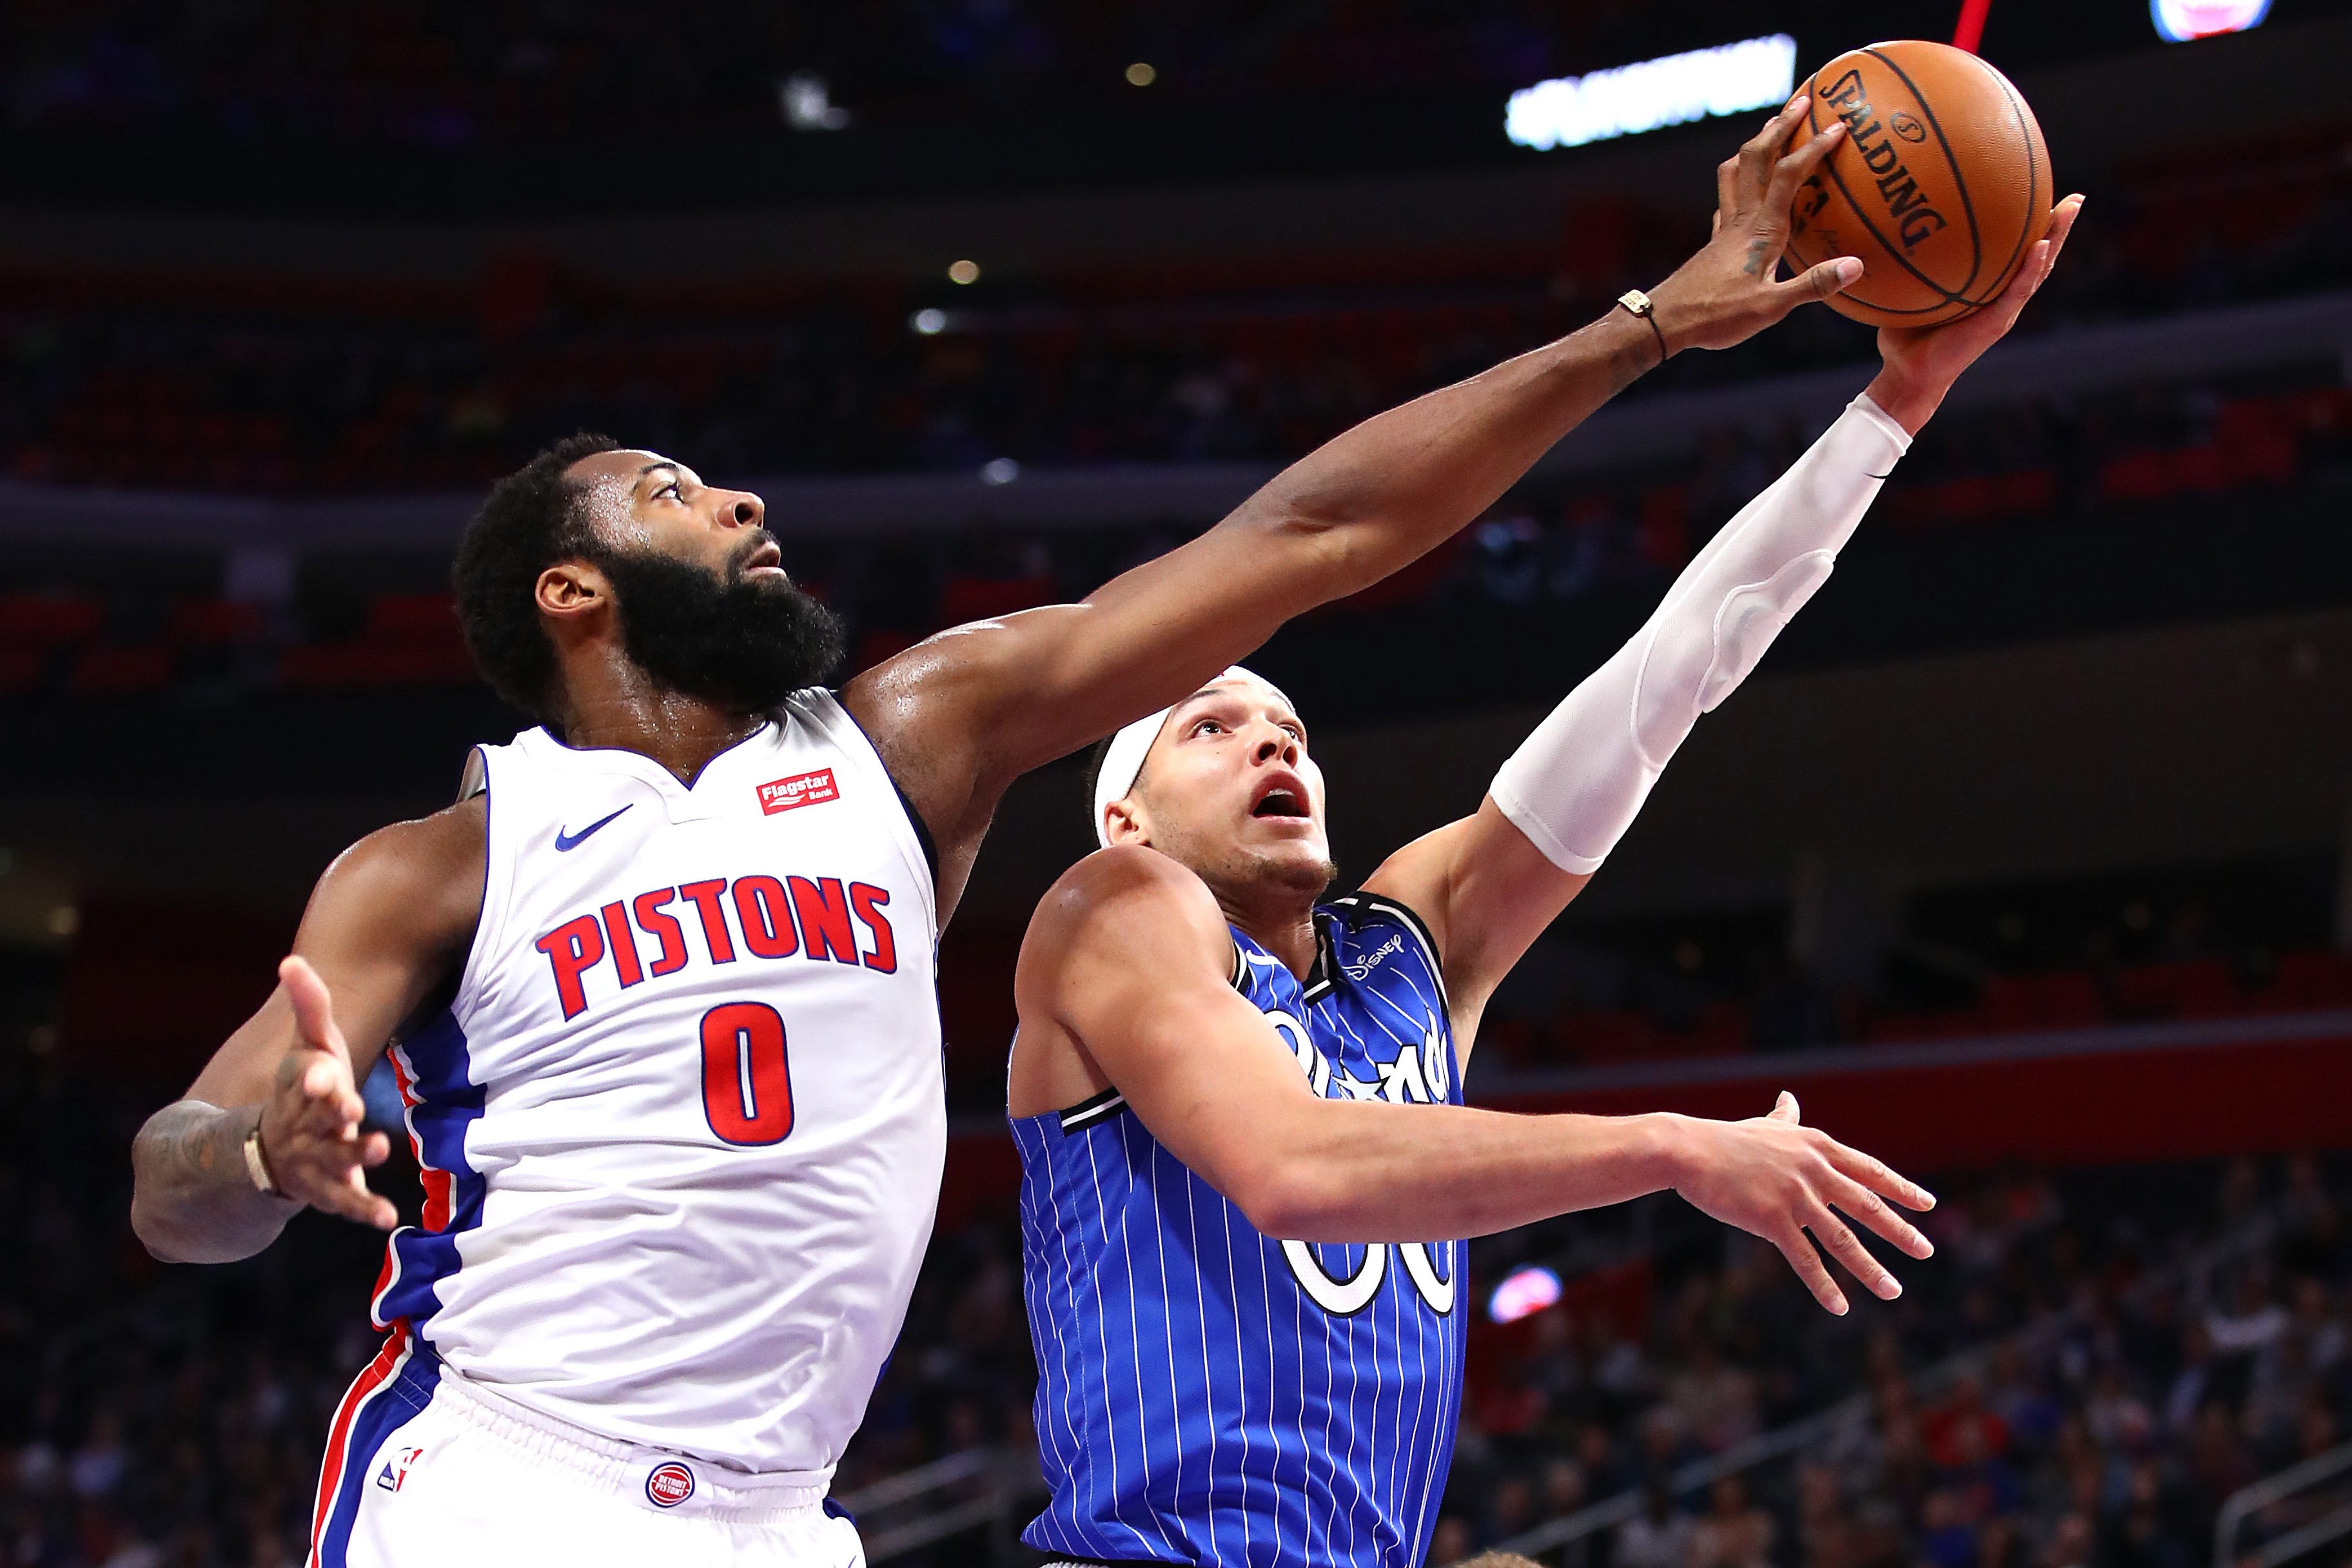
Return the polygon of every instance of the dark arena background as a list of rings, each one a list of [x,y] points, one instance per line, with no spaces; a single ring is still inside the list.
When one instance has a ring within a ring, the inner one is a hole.
[[[2352,5],[1675,3],[1546,0],[884,0],[874,5],[17,0],[0,16],[0,1564],[19,1568],[282,1568],[303,1559],[325,1422],[365,1359],[377,1238],[315,1214],[243,1265],[161,1266],[128,1229],[129,1138],[267,994],[311,882],[346,842],[451,799],[467,746],[524,726],[475,680],[450,607],[450,548],[487,483],[559,435],[602,428],[762,494],[790,567],[847,618],[856,668],[950,625],[1068,597],[1207,527],[1287,460],[1362,417],[1588,322],[1704,240],[1714,169],[1767,110],[1544,147],[1513,142],[1511,94],[1542,81],[1786,34],[1798,72],[1883,36],[1971,40],[2036,106],[2061,184],[2091,198],[2065,259],[2015,334],[1961,381],[1823,589],[1742,692],[1702,722],[1621,849],[1496,998],[1467,1088],[1490,1107],[1756,1115],[1791,1088],[1813,1121],[1932,1182],[1945,1196],[1903,1300],[1827,1318],[1772,1252],[1666,1196],[1481,1240],[1471,1250],[1469,1394],[1432,1564],[1497,1545],[1579,1568],[2252,1568],[2352,1563]],[[1735,352],[1678,358],[1567,438],[1485,518],[1396,579],[1291,625],[1255,660],[1317,723],[1343,877],[1475,802],[1518,738],[1645,617],[1676,569],[1868,379],[1870,333],[1814,306]],[[1087,847],[1076,761],[1030,776],[1006,802],[940,955],[952,1131],[946,1195],[912,1314],[837,1479],[877,1564],[1019,1563],[1037,1474],[1004,1078],[1013,952],[1041,890]],[[378,1184],[414,1216],[417,1177],[400,1141]]]

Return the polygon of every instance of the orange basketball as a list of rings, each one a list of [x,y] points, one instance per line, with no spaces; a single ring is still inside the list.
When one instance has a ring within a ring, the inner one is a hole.
[[[1849,133],[1799,191],[1787,260],[1797,270],[1841,254],[1863,258],[1866,274],[1829,304],[1842,313],[1874,326],[1930,326],[1957,320],[1998,299],[2046,227],[2054,196],[2044,141],[2031,109],[2003,75],[1970,53],[1932,41],[1899,40],[1850,51],[1823,65],[1806,84],[1811,135],[1843,119]]]

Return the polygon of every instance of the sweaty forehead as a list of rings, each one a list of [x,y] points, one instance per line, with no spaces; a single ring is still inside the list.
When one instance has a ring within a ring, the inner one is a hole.
[[[1228,674],[1211,681],[1179,704],[1179,708],[1220,697],[1263,700],[1288,711],[1291,706],[1286,697],[1270,683],[1254,675],[1232,675]]]
[[[566,477],[576,483],[595,486],[614,482],[629,488],[649,470],[666,475],[674,469],[680,476],[691,477],[689,469],[656,452],[644,449],[620,449],[590,455],[578,460],[566,470]]]
[[[1165,742],[1178,728],[1176,721],[1220,701],[1253,708],[1262,703],[1297,718],[1294,708],[1285,694],[1266,681],[1255,676],[1228,676],[1219,677],[1173,706],[1154,744]]]

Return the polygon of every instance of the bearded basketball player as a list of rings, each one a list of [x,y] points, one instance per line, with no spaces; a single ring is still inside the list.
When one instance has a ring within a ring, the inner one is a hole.
[[[1449,1468],[1463,1380],[1462,1238],[1665,1189],[1778,1247],[1824,1309],[1848,1310],[1817,1246],[1882,1299],[1899,1290],[1839,1213],[1918,1259],[1931,1248],[1895,1205],[1925,1210],[1933,1199],[1885,1164],[1802,1125],[1792,1096],[1753,1121],[1505,1115],[1462,1105],[1461,1076],[1494,986],[1595,872],[1700,714],[1725,700],[1822,581],[1878,489],[1960,373],[2007,330],[2052,267],[2081,203],[2069,197],[2001,300],[1942,329],[1881,333],[1882,373],[1808,452],[1698,552],[1638,635],[1568,697],[1500,770],[1476,812],[1396,851],[1354,895],[1330,900],[1323,782],[1297,711],[1279,689],[1238,668],[1116,734],[1100,756],[1091,800],[1099,849],[1064,876],[1039,907],[1019,957],[1008,1110],[1021,1157],[1025,1289],[1040,1375],[1034,1421],[1052,1498],[1024,1536],[1058,1568],[1117,1562],[1419,1568]]]
[[[710,485],[675,459],[589,437],[562,443],[495,486],[461,542],[454,581],[469,644],[486,679],[537,726],[475,754],[481,789],[437,816],[388,826],[353,845],[321,877],[270,998],[136,1140],[135,1228],[160,1258],[212,1262],[253,1255],[304,1205],[393,1231],[373,1310],[387,1339],[332,1423],[314,1516],[314,1565],[480,1563],[848,1564],[862,1557],[854,1527],[826,1511],[826,1488],[901,1321],[932,1218],[945,1144],[933,953],[999,797],[1013,777],[1197,689],[1296,613],[1372,584],[1478,515],[1554,441],[1673,348],[1729,346],[1853,279],[1850,258],[1784,281],[1753,258],[1786,236],[1790,194],[1828,142],[1780,162],[1761,138],[1738,159],[1716,237],[1656,289],[1570,337],[1366,422],[1290,468],[1211,531],[1073,604],[956,628],[827,690],[839,644],[831,617],[792,582],[758,496]],[[426,1193],[421,1224],[405,1227],[364,1179],[388,1145],[363,1127],[356,1084],[389,1052]]]

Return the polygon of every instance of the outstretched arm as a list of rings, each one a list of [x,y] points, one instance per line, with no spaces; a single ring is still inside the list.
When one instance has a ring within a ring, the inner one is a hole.
[[[1482,1234],[1671,1188],[1710,1215],[1776,1244],[1827,1310],[1843,1313],[1846,1301],[1813,1247],[1816,1240],[1879,1297],[1892,1299],[1900,1288],[1834,1212],[1840,1209],[1916,1258],[1929,1255],[1929,1244],[1886,1200],[1924,1210],[1933,1198],[1878,1162],[1799,1123],[1796,1102],[1786,1095],[1771,1115],[1733,1124],[1676,1116],[1520,1116],[1448,1105],[1406,1105],[1319,1099],[1265,1017],[1229,984],[1233,942],[1213,900],[1196,876],[1150,848],[1120,846],[1087,858],[1048,893],[1025,941],[1015,980],[1021,1019],[1014,1074],[1024,1053],[1075,1049],[1098,1086],[1114,1085],[1157,1139],[1271,1237],[1325,1241],[1422,1240]]]
[[[1476,813],[1405,847],[1375,872],[1366,888],[1396,898],[1428,919],[1444,954],[1457,1038],[1465,1053],[1492,988],[1596,871],[1701,713],[1717,707],[1759,661],[1778,632],[1821,584],[1885,479],[1962,371],[2008,331],[2053,268],[2082,203],[2077,195],[2058,205],[2049,230],[2002,299],[1986,310],[1942,328],[1882,332],[1883,368],[1867,391],[1784,476],[1741,510],[1690,563],[1641,632],[1563,701],[1503,769]]]
[[[271,996],[215,1053],[184,1097],[151,1116],[133,1142],[132,1227],[152,1253],[165,1261],[220,1262],[257,1253],[307,1205],[386,1230],[396,1221],[391,1203],[367,1189],[363,1172],[389,1155],[383,1133],[362,1133],[359,1087],[394,1032],[460,961],[478,918],[484,854],[484,803],[476,798],[425,820],[386,827],[352,847],[322,876]],[[244,1146],[257,1126],[262,1169],[284,1197],[268,1195],[256,1185]]]
[[[1368,420],[1289,467],[1210,532],[1108,583],[1087,599],[953,629],[856,679],[845,695],[951,858],[982,829],[1003,788],[1015,776],[1188,693],[1264,641],[1286,618],[1370,584],[1413,560],[1481,513],[1561,437],[1662,358],[1662,341],[1673,349],[1729,346],[1860,275],[1860,262],[1837,258],[1787,282],[1774,278],[1795,184],[1834,146],[1841,125],[1785,157],[1774,156],[1804,109],[1800,100],[1721,169],[1717,230],[1708,245],[1653,292],[1659,331],[1621,309],[1567,338]]]

